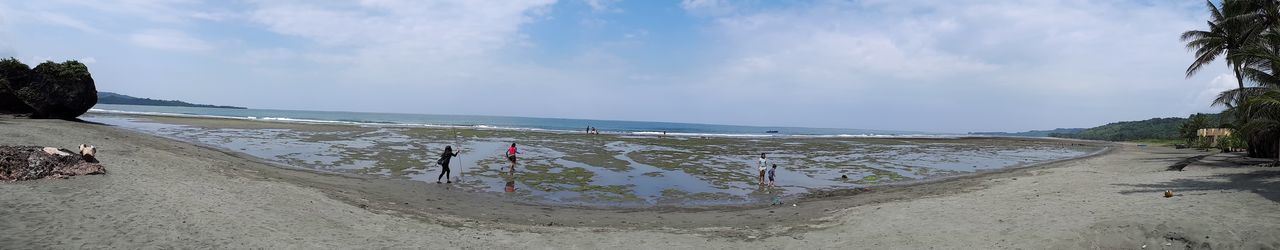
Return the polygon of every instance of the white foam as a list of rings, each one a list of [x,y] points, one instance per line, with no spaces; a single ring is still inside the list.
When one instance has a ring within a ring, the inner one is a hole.
[[[737,134],[715,133],[687,133],[665,132],[641,131],[639,132],[630,132],[630,134],[636,135],[659,136],[663,135],[668,136],[693,137],[773,137],[777,135],[759,134]]]
[[[386,123],[364,122],[308,119],[297,118],[279,117],[230,116],[208,115],[197,115],[176,113],[116,110],[91,108],[89,112],[113,114],[143,115],[152,116],[180,117],[201,118],[225,119],[246,120],[288,123],[321,124],[338,124],[368,127],[418,127],[441,128],[469,128],[478,129],[501,130],[529,131],[552,132],[574,133],[577,131],[559,130],[553,130],[534,128],[505,127],[480,124],[481,125],[447,125],[416,123]]]
[[[449,125],[418,123],[383,123],[309,119],[281,117],[232,116],[210,115],[199,115],[175,113],[117,110],[93,108],[88,111],[97,113],[160,116],[246,120],[289,123],[322,124],[337,124],[367,127],[413,127],[436,128],[454,128],[494,130],[544,132],[570,134],[583,133],[583,130],[567,130],[515,127],[498,126],[486,124],[468,125]],[[762,134],[708,133],[692,133],[649,131],[641,131],[629,132],[624,131],[620,132],[602,132],[608,134],[619,134],[641,136],[706,137],[751,138],[766,138],[777,137],[800,138],[828,138],[832,137],[847,138],[956,138],[969,135],[923,134],[847,134],[823,135]]]
[[[274,117],[234,116],[206,115],[199,115],[175,113],[136,111],[130,111],[99,109],[93,108],[88,111],[98,113],[117,114],[140,115],[155,116],[178,117],[203,118],[226,119],[263,121],[274,122],[299,123],[332,124],[369,125],[377,125],[377,123],[368,123],[344,121],[321,120],[292,118]]]

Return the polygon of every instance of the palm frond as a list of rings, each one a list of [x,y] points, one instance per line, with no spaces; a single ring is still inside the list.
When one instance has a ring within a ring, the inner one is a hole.
[[[1211,105],[1216,106],[1220,106],[1237,107],[1242,105],[1241,98],[1244,97],[1258,96],[1270,90],[1269,88],[1259,87],[1248,87],[1241,89],[1232,89],[1221,92]]]

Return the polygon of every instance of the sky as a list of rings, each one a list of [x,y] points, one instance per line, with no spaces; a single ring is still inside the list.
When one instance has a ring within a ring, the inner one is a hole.
[[[681,1],[597,0],[372,0],[350,1],[272,0],[43,0],[0,2],[0,57],[15,57],[33,66],[44,61],[80,60],[88,65],[99,90],[144,97],[272,109],[487,115],[949,132],[1008,131],[1097,126],[1111,122],[1221,111],[1209,105],[1216,94],[1235,85],[1226,64],[1216,62],[1189,79],[1183,73],[1193,58],[1178,37],[1183,31],[1206,28],[1207,10],[1201,0],[957,0],[767,1],[685,0]]]

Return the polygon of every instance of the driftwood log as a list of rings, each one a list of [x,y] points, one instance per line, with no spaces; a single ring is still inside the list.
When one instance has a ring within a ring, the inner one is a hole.
[[[0,181],[18,181],[51,178],[63,178],[81,175],[103,174],[107,171],[103,166],[97,163],[92,154],[84,155],[63,149],[53,149],[61,153],[46,152],[45,147],[33,146],[14,146],[0,145]],[[81,151],[85,152],[83,145]]]

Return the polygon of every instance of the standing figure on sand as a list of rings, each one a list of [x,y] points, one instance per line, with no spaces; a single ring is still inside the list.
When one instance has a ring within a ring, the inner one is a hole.
[[[454,152],[451,146],[446,146],[443,152],[437,162],[442,168],[442,172],[437,179],[437,184],[441,183],[440,180],[443,176],[448,183],[453,183],[450,179],[450,170],[449,165],[452,157],[458,156],[459,152]]]
[[[775,185],[775,174],[777,169],[777,165],[773,164],[771,169],[769,169],[767,173],[768,181],[768,187],[772,189]]]
[[[759,158],[758,160],[759,184],[763,187],[766,183],[765,178],[768,161],[765,153],[761,153]]]
[[[514,173],[516,167],[517,161],[517,154],[519,154],[519,152],[516,146],[516,143],[512,143],[511,145],[506,152],[506,157],[511,164],[511,172]]]

